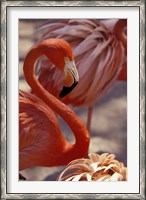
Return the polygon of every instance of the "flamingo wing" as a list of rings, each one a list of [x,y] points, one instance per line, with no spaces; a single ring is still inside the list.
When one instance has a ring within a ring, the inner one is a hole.
[[[65,139],[61,133],[60,127],[55,114],[42,100],[32,94],[22,91],[20,91],[19,96],[19,135],[19,156],[20,170],[30,167],[35,166],[50,166],[52,165],[55,161],[57,166],[57,160],[59,156],[62,152],[66,143]]]

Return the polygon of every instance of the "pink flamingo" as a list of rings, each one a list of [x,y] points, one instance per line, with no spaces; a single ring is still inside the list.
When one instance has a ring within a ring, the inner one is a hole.
[[[32,48],[27,55],[24,62],[24,72],[25,78],[28,84],[36,95],[31,94],[20,90],[19,97],[19,106],[20,110],[19,117],[20,130],[19,141],[19,171],[33,166],[54,166],[65,165],[73,159],[82,157],[86,155],[88,150],[89,142],[89,134],[85,126],[81,120],[71,109],[51,94],[49,93],[42,87],[34,73],[34,65],[36,60],[42,55],[46,55],[49,60],[64,74],[64,85],[63,89],[60,94],[60,96],[64,96],[73,89],[77,83],[79,78],[73,59],[72,49],[66,41],[59,39],[48,39],[39,43]],[[64,137],[61,132],[60,127],[55,114],[60,115],[69,126],[73,132],[76,140],[75,144],[70,144]],[[20,178],[24,178],[21,175]]]
[[[65,19],[63,20],[51,20],[39,29],[37,30],[35,34],[43,32],[41,39],[55,37],[62,38],[69,42],[73,49],[76,64],[80,77],[80,81],[76,88],[69,94],[60,100],[67,104],[71,104],[74,106],[88,106],[88,114],[87,127],[90,131],[90,127],[92,112],[92,108],[96,101],[100,99],[104,95],[107,93],[116,80],[127,80],[127,59],[126,61],[127,43],[126,31],[127,19],[113,20],[96,20],[92,19],[88,20],[84,19],[80,19],[70,20]],[[51,93],[59,99],[59,94],[62,87],[63,81],[61,74],[45,57],[41,57],[37,63],[37,72],[39,76],[39,80],[45,89]]]

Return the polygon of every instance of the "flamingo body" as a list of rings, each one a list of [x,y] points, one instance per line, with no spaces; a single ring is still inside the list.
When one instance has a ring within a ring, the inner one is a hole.
[[[73,150],[73,144],[69,144],[66,140],[61,132],[60,126],[56,117],[55,113],[39,98],[29,93],[20,90],[19,95],[20,111],[19,116],[19,120],[20,132],[19,139],[20,143],[19,144],[20,152],[19,156],[20,160],[20,170],[30,167],[35,166],[51,166],[66,165],[70,161],[70,157],[64,159],[64,155],[65,153],[69,154],[69,151]],[[85,154],[82,151],[74,152],[74,157],[81,157]]]
[[[73,159],[81,157],[87,154],[89,143],[89,134],[86,128],[83,123],[71,109],[55,97],[47,92],[41,85],[38,81],[34,73],[34,64],[38,57],[42,55],[46,55],[55,65],[61,72],[65,74],[65,84],[71,84],[71,81],[76,79],[77,75],[76,69],[72,61],[73,57],[69,44],[62,40],[54,39],[50,39],[39,43],[32,48],[28,53],[25,59],[24,64],[24,72],[26,80],[29,85],[32,89],[36,95],[35,95],[22,91],[19,92],[19,127],[20,131],[19,142],[19,169],[22,170],[34,166],[54,166],[65,165]],[[56,117],[56,114],[60,115],[70,127],[74,134],[75,138],[75,144],[70,144],[64,137],[61,132],[59,124]],[[72,76],[67,74],[73,70],[74,74],[71,80],[67,78]],[[55,59],[60,57],[60,62]],[[70,71],[65,72],[69,69]]]

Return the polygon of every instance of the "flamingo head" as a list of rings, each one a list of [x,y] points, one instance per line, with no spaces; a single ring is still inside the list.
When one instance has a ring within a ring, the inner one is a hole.
[[[49,39],[48,41],[49,43],[48,56],[51,62],[60,70],[61,70],[64,76],[64,83],[63,88],[59,95],[60,99],[61,98],[65,96],[73,90],[73,89],[77,84],[79,80],[79,75],[74,61],[72,49],[68,42],[62,39]]]
[[[64,60],[65,64],[63,72],[64,72],[64,85],[62,90],[60,94],[59,95],[60,99],[61,98],[65,96],[72,91],[73,88],[77,85],[79,80],[79,76],[74,60],[70,60],[69,57],[64,57]]]

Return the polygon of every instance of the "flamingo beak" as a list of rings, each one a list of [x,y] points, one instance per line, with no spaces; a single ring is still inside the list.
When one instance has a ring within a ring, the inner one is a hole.
[[[63,98],[64,97],[72,91],[78,83],[79,79],[79,75],[76,67],[74,61],[71,61],[67,58],[65,58],[65,65],[66,63],[64,70],[64,74],[65,76],[64,81],[64,85],[62,90],[59,95],[60,98]]]
[[[78,83],[79,82],[74,82],[74,84],[70,87],[63,86],[63,88],[59,95],[59,98],[63,98],[64,97],[71,92]]]

